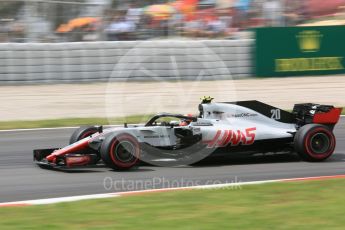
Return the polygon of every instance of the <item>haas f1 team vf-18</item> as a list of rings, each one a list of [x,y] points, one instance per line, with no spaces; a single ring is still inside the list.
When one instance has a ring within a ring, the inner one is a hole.
[[[296,104],[291,113],[258,101],[243,101],[227,103],[213,103],[211,98],[205,97],[199,107],[199,115],[195,116],[163,113],[153,116],[146,124],[111,128],[104,129],[100,126],[81,127],[74,132],[70,139],[70,144],[64,148],[44,149],[34,150],[34,161],[42,168],[62,168],[89,167],[101,161],[107,166],[116,170],[128,170],[143,161],[154,164],[158,162],[174,162],[178,165],[195,163],[208,156],[220,154],[238,154],[245,153],[254,154],[258,153],[295,152],[305,161],[322,161],[331,156],[335,149],[336,139],[333,133],[333,129],[340,117],[341,109],[333,106],[313,104]]]

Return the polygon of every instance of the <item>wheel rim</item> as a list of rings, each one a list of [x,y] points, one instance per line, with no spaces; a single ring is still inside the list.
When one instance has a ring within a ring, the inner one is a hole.
[[[114,152],[116,159],[117,159],[122,162],[127,163],[132,161],[135,160],[135,147],[131,142],[127,141],[120,141],[122,142],[118,143],[114,151]]]
[[[324,154],[329,150],[330,144],[330,140],[328,136],[324,133],[317,133],[313,135],[310,140],[310,146],[312,151],[316,154]]]

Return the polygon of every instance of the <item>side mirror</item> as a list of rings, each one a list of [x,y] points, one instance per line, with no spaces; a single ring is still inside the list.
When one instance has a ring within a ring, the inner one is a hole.
[[[98,131],[99,133],[103,133],[103,126],[101,125],[102,126],[98,126]]]

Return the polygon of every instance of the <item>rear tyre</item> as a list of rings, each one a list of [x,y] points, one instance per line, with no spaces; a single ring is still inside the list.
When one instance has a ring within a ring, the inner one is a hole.
[[[335,149],[336,143],[336,139],[334,135],[330,129],[326,126],[317,124],[307,124],[299,129],[296,134],[294,138],[294,147],[296,151],[303,160],[315,162],[322,161],[330,157],[333,153]]]
[[[98,128],[94,126],[82,126],[74,131],[70,138],[69,143],[70,144],[72,144],[81,140],[98,132]],[[99,152],[95,150],[91,149],[87,149],[87,150],[82,152],[82,154],[96,154],[97,156],[96,160],[95,158],[95,163],[97,163],[101,158]]]
[[[132,135],[126,134],[121,134],[117,135],[111,135],[107,137],[102,143],[100,150],[101,157],[105,164],[109,167],[113,169],[121,171],[128,170],[134,167],[138,164],[141,152],[140,146],[137,140]]]

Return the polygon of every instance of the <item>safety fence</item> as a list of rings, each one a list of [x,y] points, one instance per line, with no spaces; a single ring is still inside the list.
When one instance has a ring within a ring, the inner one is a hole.
[[[159,80],[228,79],[237,79],[251,76],[253,70],[252,51],[254,40],[248,39],[244,40],[208,40],[186,41],[169,40],[139,41],[95,42],[65,43],[0,43],[0,84],[49,83],[88,82],[98,82],[112,80],[118,81],[137,80]]]

